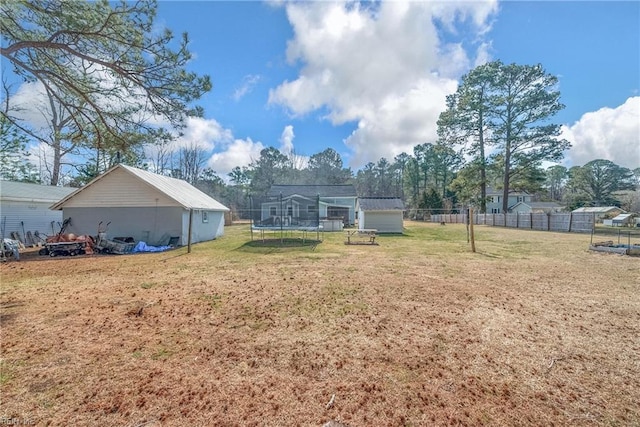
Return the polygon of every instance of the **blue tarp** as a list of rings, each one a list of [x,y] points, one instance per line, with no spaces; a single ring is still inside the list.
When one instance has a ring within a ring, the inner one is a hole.
[[[139,241],[132,251],[133,253],[144,252],[160,252],[168,250],[173,248],[170,246],[151,246],[147,245],[145,241]]]

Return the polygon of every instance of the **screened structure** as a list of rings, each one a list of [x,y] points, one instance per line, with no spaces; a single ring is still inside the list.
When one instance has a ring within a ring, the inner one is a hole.
[[[257,239],[264,241],[269,240],[290,241],[298,239],[304,241],[315,240],[320,241],[320,233],[324,231],[320,215],[320,202],[319,197],[306,197],[298,195],[284,196],[280,194],[276,196],[250,197],[251,219],[252,240]]]

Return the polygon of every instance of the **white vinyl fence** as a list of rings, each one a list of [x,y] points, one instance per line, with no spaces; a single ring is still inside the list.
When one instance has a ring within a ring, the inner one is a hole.
[[[595,225],[595,215],[592,213],[574,213],[520,213],[498,214],[486,214],[474,213],[473,218],[474,224],[546,231],[591,233]],[[431,215],[431,222],[458,223],[467,223],[467,213],[463,214],[441,214]]]

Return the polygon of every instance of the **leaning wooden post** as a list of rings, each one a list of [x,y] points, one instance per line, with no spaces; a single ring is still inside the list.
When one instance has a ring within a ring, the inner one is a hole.
[[[191,253],[192,239],[192,227],[193,213],[193,209],[189,209],[189,215],[188,234],[188,253]]]
[[[476,253],[475,245],[474,230],[473,223],[472,219],[469,223],[470,238],[471,242],[471,246],[472,252]],[[473,209],[469,207],[469,217],[472,218],[473,214]]]
[[[570,212],[569,217],[569,221],[568,232],[571,232],[572,230],[573,221],[573,217],[572,212]]]

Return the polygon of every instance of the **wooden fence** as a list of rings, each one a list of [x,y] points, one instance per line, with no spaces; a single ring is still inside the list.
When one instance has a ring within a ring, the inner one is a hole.
[[[474,213],[473,218],[474,224],[546,231],[591,233],[595,225],[595,217],[593,213],[571,213],[520,213],[498,214],[484,214]],[[458,223],[467,223],[467,214],[439,214],[431,216],[431,222]]]

